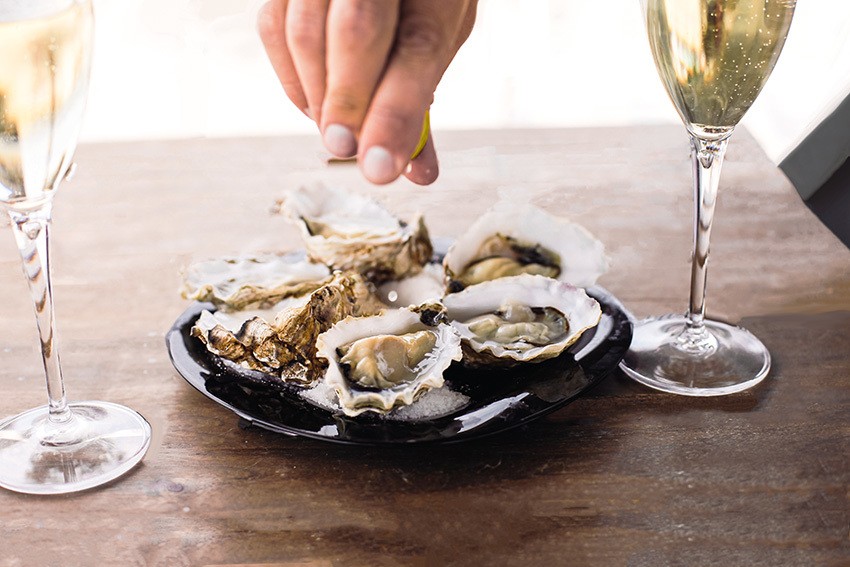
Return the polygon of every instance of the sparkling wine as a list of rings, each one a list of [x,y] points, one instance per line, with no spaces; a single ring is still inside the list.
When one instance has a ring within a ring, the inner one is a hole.
[[[662,391],[689,396],[720,396],[742,391],[761,383],[771,368],[771,355],[764,345],[745,328],[706,317],[705,302],[710,239],[724,154],[735,126],[757,97],[774,66],[785,41],[795,7],[795,0],[642,0],[650,44],[659,74],[690,135],[694,181],[694,245],[691,266],[690,298],[687,313],[648,318],[635,324],[632,344],[620,364],[623,371],[638,382]]]
[[[150,424],[138,413],[121,405],[97,401],[67,403],[58,350],[51,281],[50,242],[52,195],[70,165],[85,104],[90,68],[93,21],[91,0],[0,0],[0,208],[8,213],[35,309],[47,392],[48,404],[0,420],[0,487],[28,494],[64,494],[100,486],[126,473],[143,458],[152,438]]]
[[[784,44],[797,0],[647,0],[646,16],[650,44],[659,74],[674,104],[685,123],[698,129],[734,127],[755,100],[770,74]]]
[[[20,0],[0,1],[0,202],[15,207],[34,207],[48,199],[66,172],[72,159],[83,114],[90,71],[93,20],[90,0],[55,0],[48,2],[32,2]]]

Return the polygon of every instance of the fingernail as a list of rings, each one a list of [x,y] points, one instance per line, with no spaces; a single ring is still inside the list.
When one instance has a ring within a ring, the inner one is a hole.
[[[312,120],[314,120],[314,118],[312,112],[309,107],[306,107],[302,109],[302,111],[306,116]]]
[[[337,124],[330,124],[325,129],[323,137],[324,144],[329,151],[338,157],[349,157],[355,155],[357,150],[357,142],[351,130],[344,126]]]
[[[393,180],[397,175],[392,156],[389,151],[380,146],[372,146],[366,153],[364,157],[362,166],[365,176],[375,183],[387,183]]]

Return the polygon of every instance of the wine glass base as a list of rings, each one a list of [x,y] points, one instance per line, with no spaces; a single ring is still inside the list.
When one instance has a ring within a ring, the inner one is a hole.
[[[48,422],[47,406],[30,410],[0,422],[0,486],[13,491],[31,494],[60,494],[80,491],[102,485],[126,473],[144,458],[151,439],[151,426],[140,414],[123,406],[107,402],[89,401],[68,404],[72,418],[59,426]]]
[[[705,320],[705,327],[709,334],[705,347],[698,349],[682,346],[687,320],[684,316],[670,315],[643,320],[635,325],[632,345],[620,364],[621,369],[631,378],[654,389],[676,394],[694,396],[720,396],[742,391],[754,386],[765,378],[770,368],[771,358],[765,346],[746,329],[717,321]]]

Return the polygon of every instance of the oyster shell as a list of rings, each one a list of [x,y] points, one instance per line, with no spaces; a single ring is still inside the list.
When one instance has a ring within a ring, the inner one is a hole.
[[[181,294],[184,298],[212,303],[230,310],[239,310],[268,307],[287,297],[298,296],[311,292],[330,280],[331,273],[327,266],[310,261],[300,254],[266,255],[254,257],[222,258],[195,263],[186,270]]]
[[[601,309],[597,301],[587,295],[584,290],[564,282],[538,275],[524,275],[505,277],[470,286],[460,292],[446,296],[443,300],[451,324],[463,338],[464,364],[469,366],[496,365],[508,366],[523,362],[539,362],[559,355],[579,338],[584,331],[595,326],[601,318]]]
[[[359,272],[376,284],[418,273],[431,258],[433,250],[422,216],[418,214],[408,223],[399,220],[374,200],[339,189],[317,185],[303,187],[289,193],[281,204],[281,210],[300,227],[308,254],[314,260],[339,270]]]
[[[468,286],[499,278],[527,274],[547,276],[581,287],[591,286],[608,269],[608,260],[604,252],[604,246],[584,228],[565,219],[554,216],[539,208],[529,204],[517,205],[501,204],[478,219],[449,249],[444,259],[448,292],[456,292]]]
[[[341,407],[346,415],[355,416],[367,411],[386,413],[397,407],[411,405],[423,392],[444,386],[443,372],[454,362],[462,358],[460,338],[452,327],[446,323],[442,306],[429,305],[418,308],[389,310],[377,316],[345,319],[317,337],[318,355],[329,362],[324,382],[335,389]]]
[[[319,334],[329,329],[337,322],[349,316],[356,317],[378,313],[385,307],[372,293],[370,286],[357,273],[335,273],[332,280],[299,301],[279,311],[271,322],[260,316],[251,317],[235,332],[209,312],[202,313],[192,330],[192,335],[200,339],[212,353],[251,370],[257,370],[280,377],[281,381],[310,385],[322,377],[326,363],[316,357],[316,339]]]

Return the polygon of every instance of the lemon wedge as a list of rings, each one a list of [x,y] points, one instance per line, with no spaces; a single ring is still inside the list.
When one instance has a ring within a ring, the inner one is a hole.
[[[426,110],[424,117],[422,128],[419,140],[417,145],[411,156],[411,161],[417,158],[424,148],[428,140],[430,132],[430,121],[429,110]]]

